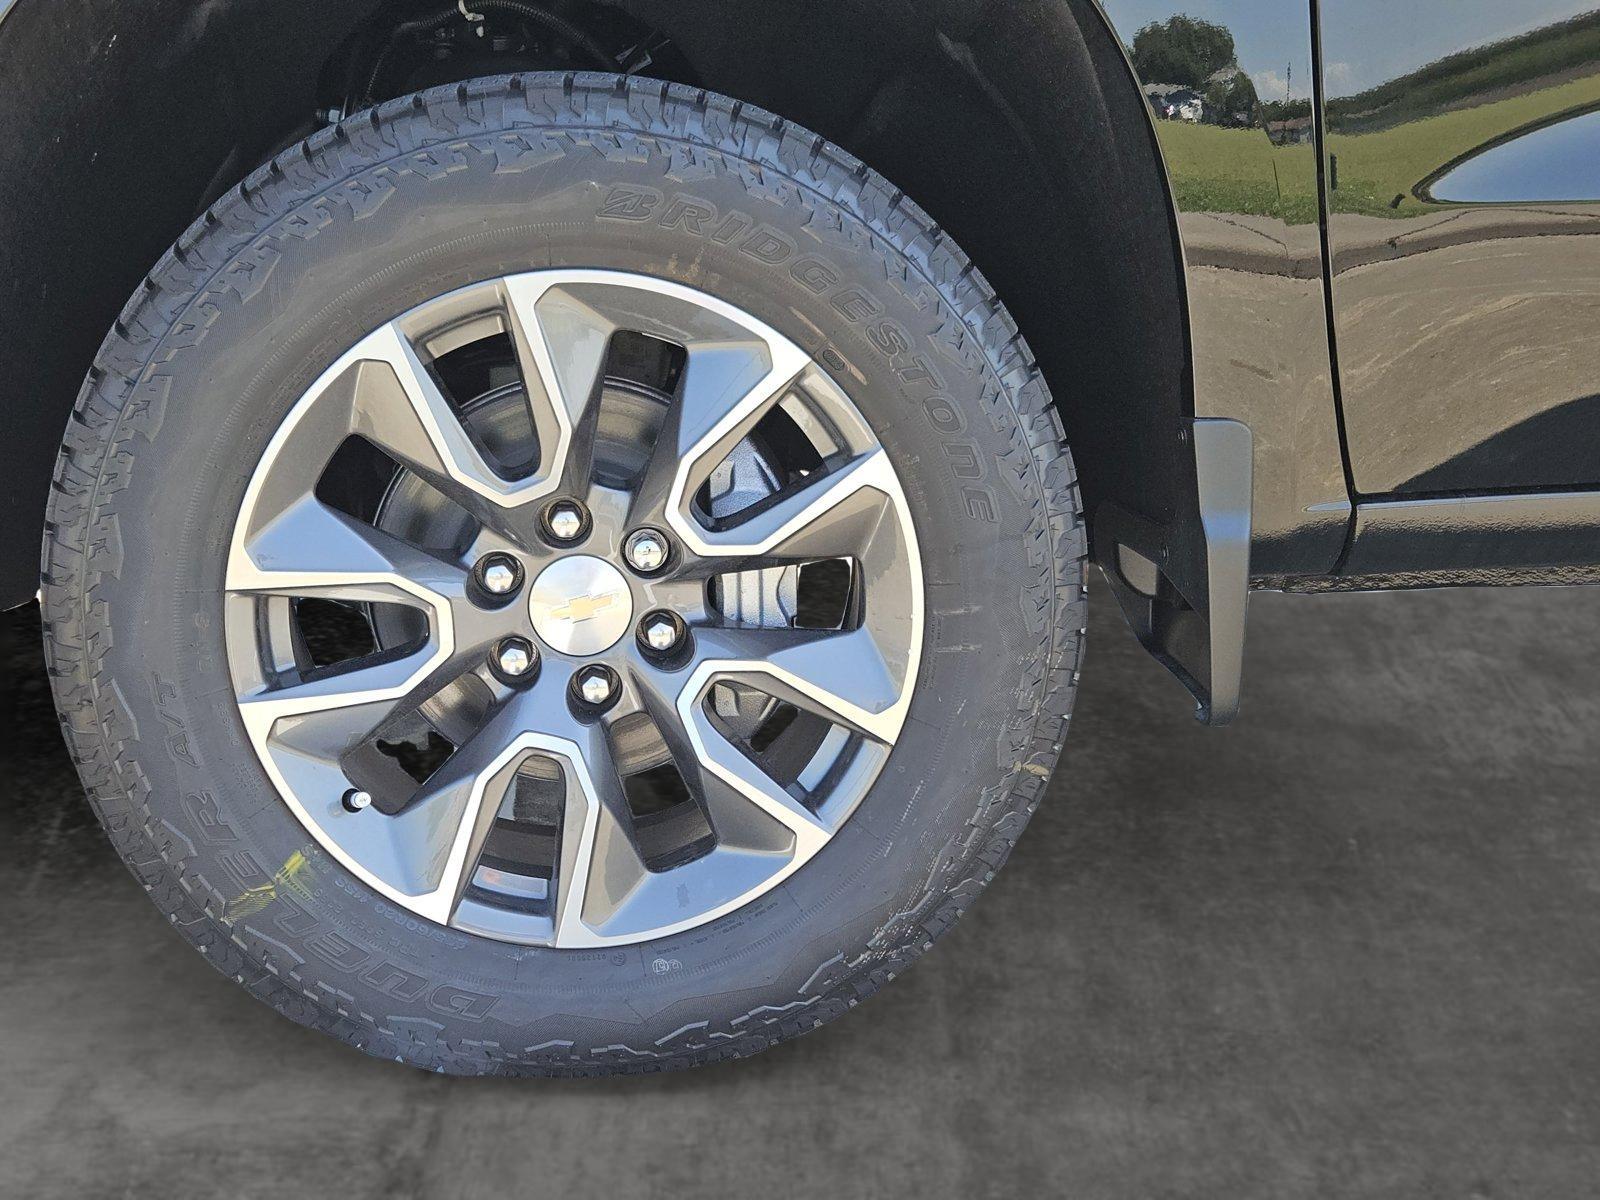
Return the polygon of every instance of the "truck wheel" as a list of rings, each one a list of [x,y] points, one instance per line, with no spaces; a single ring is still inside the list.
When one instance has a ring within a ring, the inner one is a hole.
[[[846,153],[771,114],[693,89],[613,76],[527,74],[432,90],[348,119],[273,159],[222,199],[158,263],[108,336],[81,394],[59,459],[44,551],[45,633],[57,704],[84,783],[110,838],[158,907],[221,970],[286,1015],[374,1054],[451,1073],[580,1074],[659,1070],[750,1053],[842,1014],[932,945],[1000,867],[1041,796],[1062,744],[1082,645],[1084,535],[1073,471],[1052,400],[1016,328],[981,276],[917,206]]]

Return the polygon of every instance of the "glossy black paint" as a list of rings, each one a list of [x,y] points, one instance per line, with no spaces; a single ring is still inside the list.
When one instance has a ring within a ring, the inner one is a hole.
[[[1396,37],[1375,52],[1370,0],[1321,0],[1325,57],[1344,68],[1326,95],[1327,153],[1338,165],[1338,185],[1328,191],[1333,306],[1353,482],[1361,496],[1504,492],[1600,485],[1600,173],[1600,13],[1592,0],[1499,0],[1493,5],[1447,0],[1414,0],[1401,11],[1385,6]]]
[[[1256,575],[1328,573],[1336,566],[1350,523],[1349,494],[1333,392],[1319,216],[1318,155],[1311,122],[1279,129],[1265,103],[1293,98],[1308,109],[1315,71],[1312,13],[1308,0],[1278,4],[1228,0],[1104,0],[1104,11],[1124,44],[1131,45],[1142,27],[1182,14],[1226,28],[1235,45],[1233,69],[1249,79],[1261,102],[1244,120],[1220,124],[1209,111],[1197,121],[1151,115],[1165,162],[1185,254],[1195,415],[1240,420],[1250,427],[1255,442],[1252,571]],[[1150,89],[1171,81],[1141,80]]]
[[[1365,502],[1358,507],[1357,532],[1345,571],[1352,576],[1375,576],[1397,573],[1456,573],[1475,582],[1492,582],[1495,573],[1544,574],[1553,581],[1576,582],[1579,571],[1600,562],[1600,491],[1539,493],[1530,495],[1412,498]]]
[[[1429,0],[1405,6],[1374,0],[1318,0],[1308,5],[1309,31],[1294,30],[1300,8],[1224,0],[1169,6],[1157,0],[1108,0],[1106,10],[1127,42],[1144,23],[1181,11],[1228,27],[1260,95],[1303,105],[1319,137],[1266,148],[1264,120],[1213,125],[1156,119],[1185,240],[1195,357],[1196,412],[1238,415],[1257,433],[1253,577],[1274,586],[1337,576],[1361,584],[1484,582],[1489,571],[1521,580],[1565,579],[1600,555],[1587,531],[1588,493],[1600,490],[1600,219],[1600,16],[1591,0]],[[1297,144],[1320,170],[1317,203]],[[1271,273],[1307,280],[1299,301]],[[1325,349],[1291,354],[1312,344],[1318,304]],[[1321,563],[1288,549],[1322,545]],[[1330,535],[1319,544],[1312,535],[1320,514]],[[1488,493],[1494,502],[1441,503]],[[1323,246],[1313,241],[1320,206]]]

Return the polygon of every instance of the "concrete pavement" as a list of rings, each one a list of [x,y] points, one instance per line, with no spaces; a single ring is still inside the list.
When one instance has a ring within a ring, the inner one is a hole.
[[[664,1078],[566,1082],[465,1081],[423,1076],[310,1035],[255,1003],[173,936],[100,840],[57,741],[28,613],[1,616],[10,645],[0,868],[7,927],[0,953],[0,1194],[35,1197],[589,1197],[842,1195],[1148,1197],[1586,1197],[1600,1178],[1600,588],[1253,598],[1244,716],[1226,732],[1196,727],[1176,686],[1138,650],[1099,588],[1082,695],[1064,767],[1012,862],[972,913],[928,959],[846,1020],[750,1061]]]

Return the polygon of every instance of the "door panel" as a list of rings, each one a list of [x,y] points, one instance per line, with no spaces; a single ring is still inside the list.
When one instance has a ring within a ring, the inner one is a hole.
[[[1343,410],[1355,487],[1362,495],[1470,493],[1600,485],[1600,12],[1585,0],[1321,0],[1332,293]]]

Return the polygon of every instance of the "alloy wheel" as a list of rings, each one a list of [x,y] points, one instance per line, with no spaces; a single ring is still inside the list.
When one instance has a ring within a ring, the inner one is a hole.
[[[280,794],[319,846],[386,898],[428,921],[511,942],[570,948],[636,942],[705,924],[774,888],[829,844],[878,776],[906,721],[922,646],[923,585],[917,542],[900,482],[884,448],[842,388],[796,344],[747,313],[690,287],[619,272],[558,270],[508,276],[447,294],[402,314],[346,351],[301,398],[269,443],[244,492],[225,573],[228,658],[245,733]]]

